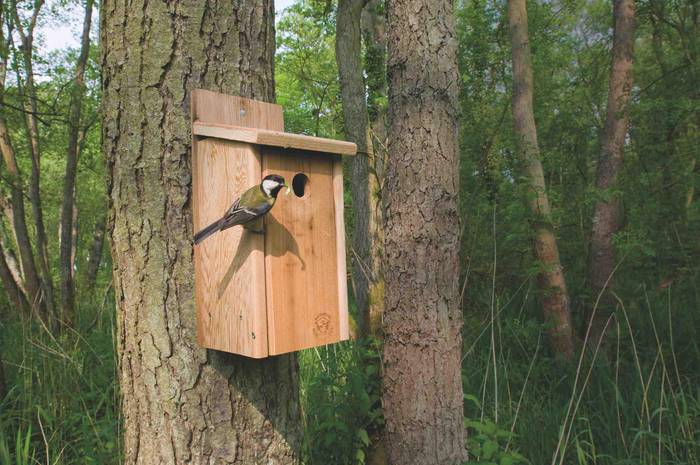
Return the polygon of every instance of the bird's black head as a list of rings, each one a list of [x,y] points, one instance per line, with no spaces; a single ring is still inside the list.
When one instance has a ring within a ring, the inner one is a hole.
[[[275,174],[271,174],[266,176],[261,182],[260,187],[264,194],[269,197],[276,198],[279,192],[282,188],[286,186],[285,179],[281,176]]]

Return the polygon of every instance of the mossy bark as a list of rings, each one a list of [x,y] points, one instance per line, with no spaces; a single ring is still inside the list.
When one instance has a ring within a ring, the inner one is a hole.
[[[381,315],[383,296],[379,301],[371,296],[379,291],[378,286],[382,279],[380,263],[381,244],[379,194],[378,189],[379,184],[374,165],[375,161],[367,103],[365,99],[366,91],[363,76],[361,34],[361,16],[365,4],[364,0],[339,0],[336,22],[336,54],[342,98],[344,127],[346,137],[358,145],[358,154],[349,161],[350,165],[354,222],[351,257],[352,261],[352,278],[354,295],[360,318],[360,332],[362,336],[377,334],[381,331]]]
[[[191,89],[201,88],[268,101],[274,100],[273,73],[274,29],[272,0],[150,2],[109,0],[100,5],[103,78],[103,147],[109,171],[110,231],[118,321],[117,339],[125,434],[125,463],[130,464],[297,464],[301,432],[296,358],[292,355],[256,360],[199,348],[196,343],[193,279],[189,97]]]

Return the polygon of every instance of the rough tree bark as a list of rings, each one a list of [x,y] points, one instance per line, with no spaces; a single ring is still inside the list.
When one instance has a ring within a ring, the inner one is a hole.
[[[459,303],[459,273],[458,150],[457,131],[459,78],[457,68],[457,45],[454,30],[453,7],[450,0],[392,0],[387,3],[387,33],[389,92],[389,142],[383,194],[385,221],[385,282],[383,407],[386,421],[386,446],[389,463],[397,465],[410,464],[461,464],[465,457],[463,414],[463,397],[460,368],[462,315]]]
[[[54,292],[51,272],[49,266],[48,243],[44,221],[40,189],[41,169],[41,156],[39,143],[38,108],[38,100],[35,84],[33,63],[34,33],[40,13],[44,4],[44,0],[35,0],[32,9],[32,15],[26,30],[20,17],[17,2],[12,1],[12,12],[15,20],[14,25],[21,41],[21,52],[23,60],[24,82],[19,85],[24,108],[26,136],[27,140],[28,150],[31,155],[31,170],[29,182],[29,197],[32,208],[36,238],[36,258],[39,263],[41,288],[43,293],[41,303],[45,311],[44,315],[51,327],[55,327]]]
[[[599,197],[595,205],[592,227],[589,260],[589,278],[591,289],[592,301],[587,313],[587,322],[590,327],[588,345],[593,348],[604,342],[605,335],[615,306],[615,302],[610,290],[615,261],[613,245],[613,236],[620,229],[621,213],[620,199],[615,191],[618,178],[623,166],[623,157],[625,140],[628,128],[629,114],[628,108],[633,80],[634,41],[635,31],[635,0],[614,0],[614,33],[606,118],[596,176],[596,188]]]
[[[199,348],[196,343],[193,281],[189,107],[188,96],[192,88],[203,88],[268,101],[273,101],[274,8],[271,0],[232,0],[215,3],[194,1],[159,2],[108,0],[100,5],[103,75],[103,149],[108,160],[111,238],[118,320],[117,338],[125,433],[125,464],[297,464],[301,431],[296,360],[293,354],[256,360]]]
[[[93,0],[86,0],[85,7],[80,52],[76,64],[75,73],[69,105],[69,134],[63,192],[63,199],[61,213],[59,249],[60,249],[59,265],[61,285],[61,320],[66,324],[70,324],[73,318],[75,303],[75,289],[73,275],[74,242],[73,238],[75,231],[75,217],[76,179],[79,150],[79,143],[82,103],[85,87],[84,74],[90,48],[90,34],[93,5]]]
[[[568,294],[563,271],[560,261],[558,247],[551,219],[551,213],[540,156],[533,106],[533,75],[531,54],[529,44],[526,0],[509,0],[508,12],[511,38],[513,69],[513,90],[512,105],[514,128],[517,139],[518,153],[522,164],[527,185],[527,200],[530,208],[535,254],[541,268],[538,274],[538,283],[543,314],[551,347],[558,354],[567,359],[573,358],[574,350],[573,331]]]

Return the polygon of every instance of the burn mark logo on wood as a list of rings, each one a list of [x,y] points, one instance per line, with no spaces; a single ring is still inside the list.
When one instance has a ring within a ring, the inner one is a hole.
[[[326,335],[330,333],[331,327],[331,319],[329,313],[318,313],[314,318],[314,327],[313,331],[316,336]]]

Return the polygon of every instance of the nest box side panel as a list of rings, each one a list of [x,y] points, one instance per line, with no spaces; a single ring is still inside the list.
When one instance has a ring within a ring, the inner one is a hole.
[[[346,255],[344,212],[343,164],[340,156],[334,156],[335,160],[333,164],[333,182],[335,209],[336,243],[337,263],[338,294],[339,316],[339,333],[340,340],[345,340],[349,339],[349,322],[348,301]]]
[[[251,237],[238,226],[210,237],[194,248],[196,306],[198,343],[205,347],[259,358],[268,356],[263,237]],[[236,198],[248,188],[260,182],[261,176],[260,148],[248,144],[208,138],[192,137],[193,219],[195,232],[222,216]],[[234,125],[280,131],[284,129],[283,111],[281,106],[195,88],[190,95],[191,119],[209,123]]]
[[[262,236],[245,231],[241,226],[216,233],[195,246],[195,284],[197,311],[197,327],[198,341],[202,346],[257,358],[268,356],[264,261],[264,245]],[[259,182],[261,169],[259,148],[250,144],[212,139],[199,140],[193,166],[194,221],[194,231],[198,231],[222,217],[235,198],[251,186]]]
[[[277,148],[264,147],[263,152],[263,176],[272,173],[281,174],[292,186],[295,175],[302,173],[308,177],[303,196],[299,198],[294,191],[287,195],[280,194],[276,204],[266,219],[265,250],[265,270],[266,274],[269,354],[274,355],[339,341],[341,324],[339,302],[337,238],[336,229],[336,208],[334,198],[334,156]]]

